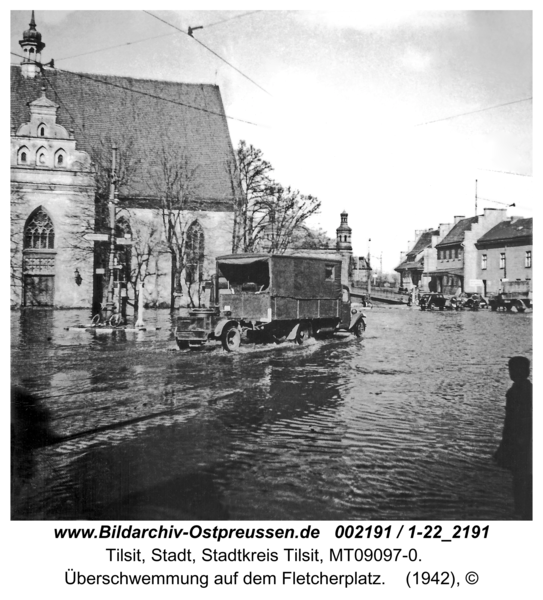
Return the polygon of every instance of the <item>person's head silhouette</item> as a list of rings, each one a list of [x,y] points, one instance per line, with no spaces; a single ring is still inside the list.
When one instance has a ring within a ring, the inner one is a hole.
[[[528,358],[521,356],[515,356],[510,359],[508,364],[510,377],[514,382],[519,382],[528,378],[530,374],[530,362]]]

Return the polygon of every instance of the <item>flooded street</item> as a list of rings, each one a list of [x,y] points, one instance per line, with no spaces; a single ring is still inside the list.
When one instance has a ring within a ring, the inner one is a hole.
[[[24,485],[14,509],[14,518],[47,519],[358,519],[362,520],[413,519],[511,519],[513,514],[510,474],[494,465],[491,457],[501,438],[506,392],[509,385],[506,360],[517,353],[532,358],[532,314],[480,312],[423,312],[415,308],[381,306],[367,311],[368,328],[363,339],[344,336],[322,341],[309,340],[305,345],[244,346],[238,354],[227,354],[219,346],[196,352],[178,351],[167,311],[146,312],[146,324],[160,327],[159,331],[102,333],[64,330],[66,326],[89,322],[87,311],[29,311],[11,314],[12,381],[37,395],[50,412],[52,431],[67,440],[37,451],[34,476]]]

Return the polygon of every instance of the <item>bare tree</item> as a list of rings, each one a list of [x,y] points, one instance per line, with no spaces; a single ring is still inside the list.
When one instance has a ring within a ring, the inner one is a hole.
[[[176,307],[176,300],[182,293],[182,273],[185,268],[186,250],[186,238],[187,230],[190,224],[190,210],[197,208],[198,166],[193,166],[186,154],[175,148],[163,148],[157,154],[157,168],[150,181],[150,192],[153,199],[149,202],[154,205],[160,217],[162,228],[162,241],[166,252],[170,258],[170,308],[172,313]]]
[[[316,197],[309,195],[302,195],[299,191],[276,184],[268,190],[269,195],[265,203],[266,209],[265,227],[266,245],[268,252],[282,254],[291,246],[293,234],[302,226],[307,219],[318,212],[320,208],[320,202]]]
[[[11,219],[10,240],[10,276],[11,284],[14,289],[19,289],[22,284],[22,260],[23,238],[24,233],[23,228],[25,219],[23,203],[23,196],[20,191],[12,188],[10,202],[11,208],[10,221]]]
[[[292,243],[292,238],[296,231],[303,226],[306,220],[320,209],[320,203],[316,197],[309,195],[303,195],[289,187],[285,187],[272,180],[270,176],[273,169],[270,163],[264,159],[262,151],[241,140],[236,151],[236,163],[228,165],[233,192],[237,190],[232,248],[234,253],[241,252],[252,252],[262,249],[277,253],[284,253]]]
[[[185,262],[184,279],[191,307],[202,307],[204,292],[206,288],[205,284],[206,274],[204,270],[205,260],[205,241],[203,229],[199,222],[195,220],[191,224],[187,230],[185,244]]]
[[[139,304],[142,300],[139,296],[147,278],[155,274],[152,269],[152,259],[159,251],[161,240],[161,235],[159,224],[160,220],[156,210],[152,211],[151,218],[147,219],[139,218],[129,210],[122,212],[117,221],[118,238],[128,234],[132,243],[118,251],[118,255],[123,271],[123,278],[133,290],[133,303],[134,315],[138,312]]]
[[[266,214],[265,204],[272,181],[269,176],[273,169],[270,163],[264,160],[262,151],[242,140],[236,150],[235,161],[227,164],[236,202],[234,218],[233,240],[232,249],[234,253],[241,252],[251,252],[255,250],[263,231]]]
[[[311,228],[304,224],[294,231],[291,240],[290,248],[299,249],[335,249],[336,245],[334,240],[320,227],[316,228]]]

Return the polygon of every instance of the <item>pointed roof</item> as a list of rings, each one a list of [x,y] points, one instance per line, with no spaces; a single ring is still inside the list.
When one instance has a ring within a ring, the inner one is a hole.
[[[33,101],[28,103],[31,109],[31,111],[33,107],[47,108],[54,109],[58,109],[60,106],[51,100],[46,96],[46,88],[42,86],[41,91],[42,92],[40,97]]]
[[[500,222],[477,240],[477,245],[483,245],[493,243],[519,241],[527,238],[531,244],[533,237],[533,218],[512,218],[512,219]]]
[[[460,220],[453,227],[445,237],[439,244],[436,244],[436,248],[451,245],[455,245],[463,242],[465,235],[466,231],[470,230],[472,225],[473,224],[478,222],[478,216],[474,216]]]
[[[37,51],[39,52],[46,46],[42,41],[42,35],[37,31],[34,13],[33,9],[31,15],[31,20],[29,24],[29,29],[23,32],[23,39],[18,44],[22,44],[35,43],[37,46]]]
[[[439,230],[434,230],[430,229],[430,230],[425,231],[421,234],[413,247],[407,254],[409,255],[413,254],[416,256],[426,248],[431,246],[432,241],[432,237],[439,234]]]
[[[47,96],[60,105],[57,122],[68,130],[73,129],[78,148],[96,157],[96,152],[102,150],[108,157],[112,143],[130,149],[130,159],[136,167],[127,187],[120,190],[120,200],[130,200],[131,205],[144,207],[160,193],[150,184],[161,176],[160,156],[164,149],[184,154],[197,171],[198,187],[198,206],[206,210],[233,210],[235,188],[227,168],[235,159],[219,87],[214,85],[172,82],[47,70],[33,78],[24,78],[20,66],[12,66],[11,71],[11,123],[14,130],[29,120],[29,104],[41,95],[42,86],[47,87]]]

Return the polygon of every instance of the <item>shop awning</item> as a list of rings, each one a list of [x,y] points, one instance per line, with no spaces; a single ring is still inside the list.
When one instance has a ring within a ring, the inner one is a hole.
[[[433,276],[431,277],[440,276],[445,276],[443,275],[449,276],[464,277],[464,272],[463,268],[458,268],[456,269],[448,269],[436,270],[422,273],[424,277]]]

